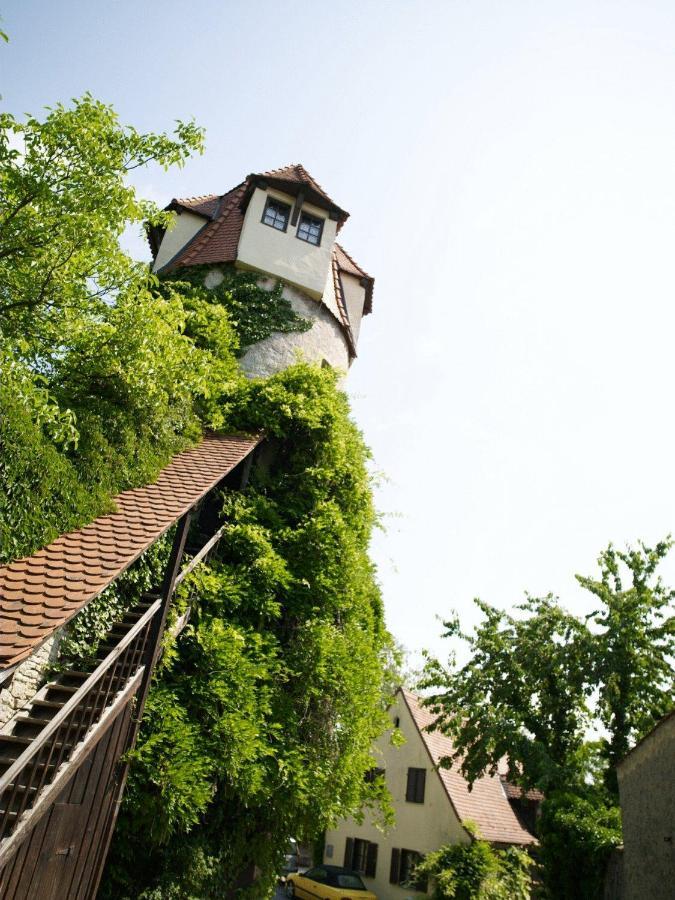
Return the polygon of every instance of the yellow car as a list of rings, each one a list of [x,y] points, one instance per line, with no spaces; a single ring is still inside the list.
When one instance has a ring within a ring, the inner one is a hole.
[[[308,870],[302,874],[294,873],[287,876],[286,881],[286,896],[291,900],[295,899],[300,900],[377,900],[376,895],[367,890],[360,876],[355,872],[341,867],[330,865],[322,865]]]

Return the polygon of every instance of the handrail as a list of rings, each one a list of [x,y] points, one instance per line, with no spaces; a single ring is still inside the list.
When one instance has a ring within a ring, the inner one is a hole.
[[[161,598],[158,598],[98,666],[32,742],[17,758],[6,772],[0,778],[0,795],[4,792],[34,755],[41,749],[44,744],[76,708],[91,688],[108,670],[113,662],[120,656],[123,651],[137,636],[150,619],[156,614],[161,604]]]
[[[222,525],[200,550],[181,571],[176,578],[175,583],[176,587],[186,578],[220,540],[226,529],[227,525]]]

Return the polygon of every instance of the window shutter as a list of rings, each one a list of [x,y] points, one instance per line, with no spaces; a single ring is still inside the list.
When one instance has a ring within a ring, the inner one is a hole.
[[[416,802],[423,803],[425,795],[425,788],[426,770],[420,768],[417,772],[416,795]]]
[[[406,801],[410,802],[414,802],[415,774],[415,770],[411,768],[408,768],[407,774]]]
[[[345,849],[344,864],[344,868],[351,869],[353,862],[354,842],[353,838],[348,837],[346,840]]]
[[[365,876],[375,878],[377,861],[378,845],[372,842],[368,844],[365,871]]]
[[[399,884],[400,870],[400,849],[392,847],[390,873],[390,883],[395,884]]]

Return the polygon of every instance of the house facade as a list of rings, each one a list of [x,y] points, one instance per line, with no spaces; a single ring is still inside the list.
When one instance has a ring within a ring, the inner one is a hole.
[[[449,843],[468,843],[473,839],[461,823],[471,821],[477,825],[482,837],[498,846],[516,845],[526,847],[536,842],[517,814],[514,801],[510,799],[500,776],[483,776],[475,782],[472,791],[457,769],[439,769],[438,760],[453,753],[452,741],[439,733],[424,730],[434,721],[433,714],[421,706],[419,697],[401,688],[389,712],[393,724],[406,740],[402,747],[393,747],[387,734],[380,738],[374,749],[378,774],[382,773],[392,797],[396,819],[395,826],[384,834],[374,821],[366,820],[360,825],[350,818],[326,833],[324,862],[353,868],[361,873],[367,887],[383,900],[396,900],[423,895],[428,887],[411,877],[415,865],[423,855]]]
[[[624,844],[622,857],[621,900],[641,900],[646,897],[656,900],[670,900],[675,893],[675,710],[657,724],[655,728],[639,742],[617,767]]]
[[[159,276],[185,267],[204,266],[204,287],[215,288],[222,282],[226,266],[258,272],[260,286],[269,288],[280,280],[283,284],[283,294],[297,314],[312,323],[307,332],[276,333],[246,349],[240,364],[249,376],[268,376],[296,362],[299,357],[312,362],[329,365],[346,372],[356,356],[362,317],[372,311],[374,279],[361,268],[336,239],[349,214],[337,205],[302,165],[297,164],[266,172],[249,174],[240,184],[225,193],[173,200],[166,209],[175,213],[174,227],[168,230],[150,228],[148,235],[153,255],[153,269]]]

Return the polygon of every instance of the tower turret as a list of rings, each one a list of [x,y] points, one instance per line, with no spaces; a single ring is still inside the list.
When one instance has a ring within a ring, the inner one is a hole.
[[[250,375],[269,375],[295,362],[299,354],[307,360],[346,370],[355,357],[362,316],[371,312],[374,281],[335,240],[349,214],[336,204],[304,168],[297,164],[263,173],[253,173],[228,193],[173,200],[166,209],[176,212],[176,224],[172,230],[151,229],[149,236],[154,258],[153,270],[161,275],[186,266],[207,266],[203,282],[208,289],[221,283],[226,265],[258,272],[261,286],[271,287],[277,279],[283,282],[283,295],[298,314],[313,324],[306,332],[275,333],[247,349],[242,358],[242,368]]]

